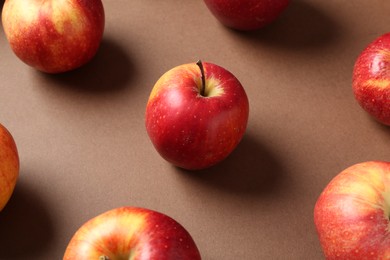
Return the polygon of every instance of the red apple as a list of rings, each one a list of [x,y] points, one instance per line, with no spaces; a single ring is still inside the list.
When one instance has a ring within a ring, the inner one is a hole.
[[[223,24],[228,27],[239,30],[247,31],[262,28],[275,20],[289,4],[289,0],[218,0],[203,0],[213,15]]]
[[[39,70],[50,73],[57,73],[72,70],[85,64],[93,58],[97,51],[103,35],[105,19],[103,6],[101,0],[6,0],[3,7],[2,16],[3,27],[7,38],[12,49],[17,56],[27,64]]]
[[[390,162],[370,161],[354,165],[346,169],[336,176],[326,187],[321,194],[316,203],[314,211],[314,219],[320,240],[326,259],[390,259],[390,223],[389,219],[390,215]]]
[[[9,200],[13,192],[18,178],[19,172],[19,158],[16,145],[12,136],[6,128],[0,124],[0,210],[1,212]]]
[[[154,146],[161,156],[171,163],[179,167],[192,170],[207,168],[225,159],[235,148],[242,138],[247,126],[249,107],[247,96],[242,86],[236,77],[224,68],[211,63],[203,63],[199,61],[198,63],[185,64],[174,68],[165,73],[156,83],[150,95],[146,109],[146,130]]]
[[[64,260],[110,260],[123,259],[146,260],[169,260],[173,259],[188,260],[201,260],[200,254],[196,245],[189,233],[177,222],[169,216],[148,209],[131,207],[121,207],[106,212],[86,222],[74,235],[69,243],[64,255]]]
[[[378,121],[386,125],[390,125],[390,33],[381,36],[369,44],[361,53],[357,59],[354,67],[353,76],[353,91],[356,99],[362,108],[365,110]]]

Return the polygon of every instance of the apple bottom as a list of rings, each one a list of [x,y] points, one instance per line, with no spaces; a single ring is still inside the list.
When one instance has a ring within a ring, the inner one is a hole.
[[[218,21],[225,26],[234,29],[242,31],[250,31],[259,29],[266,26],[276,20],[287,7],[289,3],[289,0],[249,0],[243,1],[221,0],[204,0],[205,4]]]
[[[154,259],[163,260],[180,259],[187,260],[196,260],[201,259],[200,254],[190,234],[177,222],[171,218],[161,213],[146,209],[130,207],[122,207],[104,213],[92,219],[86,223],[75,233],[68,246],[64,256],[64,260],[110,260],[129,259],[150,260]]]
[[[385,125],[390,126],[390,84],[385,87],[378,87],[379,82],[385,80],[379,80],[375,81],[371,80],[367,80],[364,84],[365,87],[360,87],[356,82],[354,88],[354,94],[356,99],[361,107],[377,121]]]
[[[247,117],[243,116],[247,113],[245,109],[240,110],[240,106],[225,113],[222,109],[218,110],[207,104],[212,100],[208,99],[199,99],[199,104],[192,104],[193,110],[175,110],[170,107],[166,110],[162,108],[156,109],[157,118],[162,118],[159,122],[154,124],[154,128],[148,128],[154,146],[161,156],[170,163],[178,167],[189,170],[196,170],[208,168],[222,161],[230,155],[240,142],[245,132]],[[176,90],[167,90],[167,96],[171,92]],[[212,113],[207,113],[212,110],[217,112]]]

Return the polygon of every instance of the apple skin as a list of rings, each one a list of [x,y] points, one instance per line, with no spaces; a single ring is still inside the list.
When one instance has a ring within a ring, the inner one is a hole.
[[[315,205],[314,214],[314,220],[317,231],[326,259],[388,259],[390,256],[390,231],[389,227],[390,203],[390,163],[381,161],[369,161],[356,164],[344,170],[335,177],[325,188],[319,197]]]
[[[94,57],[100,45],[104,29],[105,19],[103,6],[101,0],[45,0],[41,1],[33,0],[6,0],[3,7],[2,14],[2,22],[5,33],[12,50],[23,62],[41,71],[49,73],[59,73],[69,71],[84,65]]]
[[[173,259],[190,260],[200,260],[201,258],[199,251],[193,239],[185,228],[172,218],[164,214],[149,209],[133,207],[121,207],[106,212],[86,222],[74,235],[69,243],[64,255],[64,260],[113,260],[122,259],[145,260],[169,260]]]
[[[353,73],[353,90],[355,98],[362,108],[378,121],[386,125],[390,125],[390,32],[379,37],[369,44],[360,54],[355,63]]]
[[[202,81],[202,74],[199,66],[195,63],[180,65],[166,72],[156,83],[151,93],[146,107],[145,122],[147,132],[155,148],[164,159],[176,166],[190,170],[197,170],[210,167],[225,159],[237,146],[245,133],[249,114],[249,102],[244,89],[236,77],[225,69],[215,64],[203,62],[205,85],[205,94],[201,95]]]
[[[5,207],[11,196],[13,192],[16,185],[19,174],[19,158],[16,144],[12,136],[8,130],[4,126],[0,124],[0,212]]]
[[[259,29],[273,22],[287,7],[289,3],[289,0],[204,0],[205,4],[214,16],[224,25],[237,30],[246,31],[250,31]]]

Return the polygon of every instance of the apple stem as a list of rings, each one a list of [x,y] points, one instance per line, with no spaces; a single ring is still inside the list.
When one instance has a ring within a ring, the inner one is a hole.
[[[111,259],[107,256],[103,255],[99,257],[99,260],[109,260]]]
[[[200,95],[203,96],[205,96],[205,87],[206,83],[205,80],[205,76],[203,64],[201,60],[198,60],[196,64],[199,66],[201,73],[201,77],[202,83],[200,91]]]

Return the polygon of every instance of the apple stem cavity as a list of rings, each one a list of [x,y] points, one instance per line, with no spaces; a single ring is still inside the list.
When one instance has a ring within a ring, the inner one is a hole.
[[[198,60],[196,64],[199,66],[201,74],[202,86],[201,84],[200,94],[201,96],[205,96],[205,92],[206,84],[204,68],[203,64],[201,60]]]

